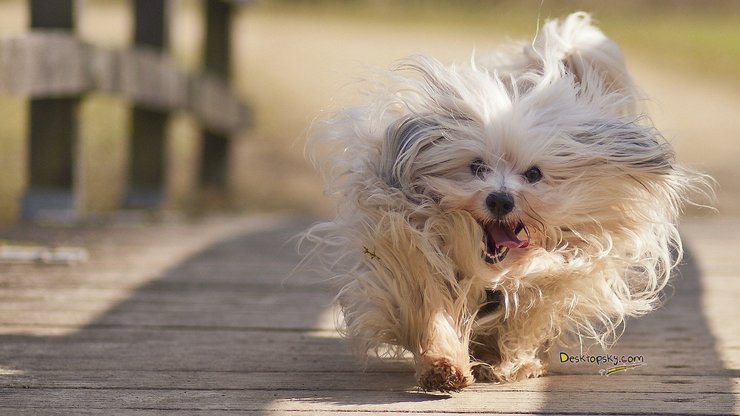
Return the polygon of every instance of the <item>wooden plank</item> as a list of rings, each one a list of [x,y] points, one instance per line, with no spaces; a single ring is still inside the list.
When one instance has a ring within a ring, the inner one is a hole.
[[[157,284],[140,287],[133,295],[118,288],[92,288],[85,285],[77,285],[73,287],[60,287],[50,291],[42,287],[14,289],[5,287],[0,292],[0,311],[11,311],[36,310],[42,305],[51,309],[83,310],[96,309],[98,304],[108,304],[115,302],[125,301],[133,307],[148,308],[160,308],[164,310],[181,307],[186,308],[191,305],[216,306],[225,305],[272,305],[281,306],[294,305],[298,303],[323,307],[328,306],[332,297],[330,290],[324,286],[309,286],[283,287],[278,284],[270,286],[248,285],[237,286],[231,285],[209,285],[199,286],[181,285],[174,283],[165,287]]]
[[[60,370],[32,370],[15,373],[8,371],[0,379],[0,388],[67,389],[126,389],[131,387],[131,380],[137,380],[137,389],[163,390],[175,388],[191,390],[269,390],[308,391],[335,390],[363,392],[368,391],[415,391],[414,372],[406,366],[395,371],[370,371],[294,372],[224,371],[175,371],[161,372],[144,370],[140,371]],[[535,390],[544,393],[569,393],[583,391],[586,384],[590,391],[596,393],[620,392],[625,393],[719,393],[730,388],[736,391],[740,383],[740,379],[716,376],[636,375],[623,375],[607,377],[592,375],[557,375],[519,383],[481,383],[478,391],[522,392]]]
[[[168,295],[158,291],[138,291],[134,296],[126,298],[124,294],[99,298],[71,296],[55,300],[49,299],[36,302],[5,300],[0,308],[0,324],[13,327],[34,326],[51,326],[72,327],[90,324],[123,327],[224,327],[237,329],[264,328],[300,330],[334,330],[333,311],[327,307],[331,301],[330,290],[319,290],[301,291],[291,288],[289,293],[283,293],[279,290],[265,290],[258,288],[213,289],[206,286],[188,293],[174,291]],[[609,352],[616,354],[643,354],[654,356],[664,354],[677,361],[693,360],[692,355],[695,351],[713,348],[712,340],[692,331],[681,329],[669,330],[657,334],[649,328],[639,328],[628,332]],[[740,348],[740,335],[724,340],[725,348]],[[554,349],[555,354],[564,351],[574,356],[580,353],[579,348],[571,346]],[[601,353],[601,348],[593,348],[597,353]]]
[[[0,338],[4,346],[0,356],[3,368],[23,370],[101,370],[212,371],[343,371],[348,368],[359,369],[359,365],[342,340],[332,337],[332,332],[315,332],[315,338],[299,332],[267,330],[257,331],[219,327],[182,328],[170,327],[136,328],[97,327],[93,324],[82,331],[69,331],[65,336],[14,336],[5,332]],[[386,362],[377,362],[376,368],[398,367]],[[6,328],[16,333],[24,333],[24,328]],[[333,359],[326,360],[326,353],[332,353]],[[403,363],[403,368],[408,368],[408,363]]]
[[[199,325],[195,322],[156,326],[147,321],[137,326],[119,326],[103,319],[90,323],[81,329],[69,328],[65,336],[12,336],[11,333],[32,333],[34,327],[3,325],[4,335],[0,336],[3,347],[0,358],[4,366],[26,370],[88,370],[231,371],[292,372],[344,371],[362,368],[357,359],[353,357],[345,340],[338,338],[333,330],[305,331],[296,328],[267,326],[262,328],[230,327],[227,322]],[[637,376],[656,375],[676,376],[683,375],[703,376],[707,374],[724,375],[724,367],[738,365],[740,360],[723,363],[710,353],[697,355],[700,350],[709,351],[712,345],[676,345],[677,349],[666,352],[659,340],[654,345],[622,346],[611,353],[644,356],[645,367],[630,371]],[[551,359],[551,364],[554,374],[598,375],[600,370],[611,366],[559,364],[556,349]],[[371,357],[367,368],[373,371],[410,369],[410,360],[394,361]],[[49,322],[51,329],[62,327]],[[590,354],[604,354],[594,349]]]
[[[69,409],[39,408],[15,407],[9,407],[2,409],[8,414],[21,416],[25,415],[32,416],[38,416],[61,415],[66,416],[70,414]],[[163,411],[155,409],[115,409],[116,416],[149,416],[147,415],[161,416]],[[204,410],[189,410],[186,414],[196,416],[209,416],[234,415],[234,411]],[[74,411],[74,415],[78,415],[82,416],[89,415],[98,415],[107,413],[100,409],[88,408],[82,409],[77,407]],[[263,415],[264,411],[240,411],[239,414],[256,415]]]
[[[91,79],[92,89],[96,89],[100,91],[112,94],[119,93],[122,87],[120,86],[122,77],[121,72],[123,64],[121,61],[125,56],[121,51],[115,51],[102,48],[98,48],[91,45],[87,45],[88,54],[87,55],[87,64]]]
[[[248,235],[235,237],[220,243],[203,253],[190,253],[191,258],[183,257],[180,245],[193,237],[187,233],[177,233],[177,228],[156,228],[168,238],[168,243],[155,246],[141,245],[146,238],[159,241],[156,233],[146,229],[137,230],[140,235],[136,238],[132,237],[132,229],[108,230],[109,235],[104,238],[94,235],[74,238],[65,232],[55,240],[45,236],[28,241],[54,245],[58,241],[87,248],[90,254],[90,263],[73,267],[53,266],[41,267],[30,265],[2,265],[2,280],[5,288],[44,291],[69,289],[74,291],[81,288],[93,290],[126,290],[151,282],[147,289],[160,292],[175,291],[201,291],[208,288],[239,292],[262,288],[300,288],[308,290],[317,286],[325,288],[326,278],[312,272],[311,268],[292,272],[300,260],[289,240],[308,225],[308,221],[299,221],[293,226],[266,231],[258,241]],[[178,261],[183,262],[179,268],[170,270],[170,275],[177,278],[153,280],[158,277],[166,277],[161,274],[161,264],[176,265]],[[0,238],[24,240],[22,236],[11,233],[0,233]],[[267,216],[264,226],[269,226],[274,220]],[[184,241],[172,244],[179,239]]]
[[[155,227],[146,227],[139,225],[106,228],[94,227],[73,229],[69,228],[7,227],[0,231],[0,239],[18,241],[22,243],[52,246],[59,244],[86,247],[90,254],[89,263],[70,267],[63,266],[1,265],[0,273],[4,287],[47,288],[61,287],[74,288],[85,287],[130,290],[157,278],[168,268],[173,268],[192,257],[199,259],[195,263],[215,261],[219,255],[218,247],[228,248],[232,240],[245,243],[245,248],[255,244],[246,231],[262,231],[262,235],[278,239],[287,234],[286,230],[280,227],[272,229],[286,220],[278,216],[259,216],[252,218],[227,218],[198,221],[190,226],[160,224]],[[234,282],[238,281],[235,276],[236,269],[232,267],[233,272],[228,274]],[[198,250],[208,248],[208,244],[214,244],[210,250],[204,250],[201,257]],[[157,241],[154,246],[149,241]],[[238,243],[235,252],[240,249]],[[267,249],[273,244],[266,244]]]
[[[203,74],[188,75],[169,57],[147,48],[135,48],[118,51],[110,51],[81,42],[74,35],[55,32],[36,31],[20,36],[0,39],[0,90],[8,93],[33,97],[59,97],[82,94],[94,89],[122,95],[136,104],[152,110],[165,111],[184,109],[192,111],[207,128],[215,132],[232,133],[244,128],[247,122],[247,110],[225,82],[214,76]]]
[[[232,299],[223,291],[211,292],[207,289],[184,299],[198,299],[190,304],[185,301],[162,301],[140,300],[138,294],[132,299],[126,299],[124,303],[117,304],[110,300],[78,299],[76,304],[74,297],[55,302],[38,302],[22,304],[15,302],[4,304],[0,310],[0,326],[14,327],[41,326],[79,327],[92,324],[96,325],[137,328],[144,327],[181,327],[185,328],[214,327],[241,329],[260,328],[303,330],[334,330],[334,321],[319,318],[325,314],[324,307],[332,300],[327,292],[293,292],[291,296],[281,296],[274,291],[231,291]],[[312,315],[305,312],[310,309],[316,310]],[[209,302],[203,300],[204,297],[214,299]],[[109,310],[112,302],[116,307]]]
[[[155,50],[143,48],[135,48],[120,51],[117,58],[119,82],[115,91],[139,105],[154,110],[166,111],[186,107],[188,103],[188,80],[186,74],[168,57],[159,53]]]
[[[615,392],[604,394],[596,394],[586,391],[577,391],[564,395],[549,395],[543,412],[540,392],[525,392],[485,391],[486,401],[476,399],[483,391],[477,388],[452,396],[428,394],[421,392],[367,392],[359,399],[356,391],[325,390],[320,393],[296,391],[252,391],[248,392],[228,390],[188,390],[184,389],[158,390],[133,389],[122,392],[118,390],[45,389],[9,390],[0,395],[0,408],[22,404],[26,408],[46,408],[51,401],[56,409],[71,411],[78,409],[148,409],[186,411],[200,410],[229,411],[265,411],[266,406],[274,413],[294,411],[309,412],[354,411],[377,412],[432,413],[449,409],[459,413],[560,413],[591,414],[594,408],[594,401],[604,403],[599,409],[599,414],[628,415],[654,414],[657,409],[663,414],[689,414],[700,404],[704,414],[719,415],[731,414],[733,407],[727,400],[730,395],[721,393],[644,393],[640,394]]]
[[[232,93],[227,84],[220,79],[207,74],[201,74],[193,77],[191,84],[190,108],[199,116],[206,128],[214,132],[227,133],[237,132],[247,124],[247,110],[236,95]]]
[[[79,95],[92,87],[92,81],[86,63],[89,48],[72,35],[53,31],[36,31],[17,37],[3,38],[0,42],[0,90],[15,94],[46,98]]]
[[[93,267],[88,265],[75,266],[72,271],[61,266],[48,265],[43,272],[18,265],[4,267],[3,281],[11,288],[20,289],[46,288],[46,290],[58,290],[83,286],[93,289],[106,289],[117,288],[123,290],[131,289],[139,282],[146,282],[157,277],[157,269],[150,271],[139,271],[140,275],[132,276],[126,267],[136,268],[135,264],[120,263],[108,264],[102,262],[95,265],[99,267],[111,267],[107,270],[103,270],[96,274],[88,273]],[[178,286],[187,287],[193,290],[201,290],[206,287],[202,281],[203,277],[214,276],[224,276],[218,284],[225,290],[239,291],[268,286],[281,286],[287,289],[313,287],[322,279],[310,273],[300,273],[295,276],[290,276],[291,266],[281,265],[282,269],[272,270],[268,273],[258,273],[262,269],[267,269],[270,265],[256,262],[248,267],[257,269],[247,277],[254,277],[257,282],[246,281],[247,276],[229,273],[235,267],[220,267],[213,270],[183,275],[180,283],[155,282],[154,286],[163,290],[170,286]],[[168,251],[160,251],[161,256],[166,256]]]

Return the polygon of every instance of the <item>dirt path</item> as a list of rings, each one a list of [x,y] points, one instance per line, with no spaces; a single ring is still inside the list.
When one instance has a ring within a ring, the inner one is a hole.
[[[473,49],[483,52],[493,48],[507,38],[498,34],[487,35],[479,31],[447,30],[431,31],[426,27],[417,26],[403,27],[390,23],[369,22],[246,13],[239,25],[244,34],[238,46],[243,57],[241,86],[254,101],[257,119],[257,129],[239,155],[255,160],[250,166],[270,170],[264,163],[273,163],[275,158],[285,158],[300,174],[282,178],[299,206],[315,206],[321,189],[317,178],[302,160],[302,136],[313,119],[351,99],[356,88],[355,82],[372,68],[387,68],[396,60],[415,53],[428,53],[444,61],[460,61],[468,59]],[[711,74],[705,79],[660,66],[646,57],[627,53],[628,62],[638,83],[652,100],[650,107],[656,124],[674,144],[681,160],[716,176],[721,183],[720,207],[725,214],[740,214],[740,181],[733,173],[734,159],[740,156],[740,85],[731,85],[711,78]],[[254,180],[242,185],[258,187],[264,177],[246,174]]]

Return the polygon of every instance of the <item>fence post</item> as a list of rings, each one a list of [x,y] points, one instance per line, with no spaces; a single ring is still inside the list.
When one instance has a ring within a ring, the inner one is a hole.
[[[20,216],[22,220],[49,219],[67,221],[76,218],[75,181],[78,172],[75,167],[77,157],[78,127],[77,115],[79,106],[80,96],[60,96],[45,98],[30,98],[28,154],[28,184],[23,197]],[[74,26],[73,0],[31,0],[30,5],[31,25],[32,29],[59,30],[71,32]]]
[[[206,0],[206,35],[204,53],[204,65],[207,72],[220,78],[228,85],[230,81],[231,71],[231,55],[232,15],[233,7],[230,2],[219,0]],[[199,180],[201,188],[209,193],[214,191],[222,194],[227,191],[228,186],[229,158],[229,138],[227,134],[206,129],[203,133],[201,152],[201,158]]]
[[[164,201],[165,163],[165,139],[167,135],[168,113],[134,105],[132,113],[132,124],[129,151],[128,182],[129,187],[123,205],[127,208],[153,208],[161,206]],[[166,0],[135,0],[134,5],[135,28],[134,39],[135,46],[144,46],[161,52],[167,48],[167,37]]]

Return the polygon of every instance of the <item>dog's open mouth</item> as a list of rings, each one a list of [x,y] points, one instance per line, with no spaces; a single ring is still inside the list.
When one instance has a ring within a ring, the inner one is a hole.
[[[498,221],[494,221],[482,226],[484,233],[483,240],[485,247],[481,256],[487,264],[495,264],[503,261],[511,249],[520,249],[528,247],[529,243],[529,238],[523,240],[519,239],[518,234],[524,230],[523,224],[519,223],[513,225]]]

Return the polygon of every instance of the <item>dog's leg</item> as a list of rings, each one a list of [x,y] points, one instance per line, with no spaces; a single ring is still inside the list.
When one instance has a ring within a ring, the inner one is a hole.
[[[401,347],[413,354],[419,386],[426,391],[458,391],[475,381],[471,372],[466,328],[458,328],[457,320],[445,309],[439,309],[445,304],[450,304],[448,293],[439,292],[431,280],[424,280],[419,277],[398,279],[388,275],[388,279],[379,279],[376,273],[367,273],[362,276],[363,283],[355,281],[346,286],[339,298],[344,314],[346,334],[352,339],[356,351],[363,356],[366,351],[380,349],[384,345]],[[426,294],[427,298],[419,295]]]
[[[451,324],[449,315],[442,311],[438,311],[430,324],[430,332],[428,345],[416,359],[417,376],[420,387],[425,390],[446,392],[459,390],[473,383],[474,379],[472,375],[469,361],[468,348],[455,327]]]
[[[360,350],[378,348],[385,344],[399,346],[413,354],[420,387],[426,390],[441,391],[458,391],[473,382],[468,351],[469,329],[465,315],[466,311],[452,264],[439,248],[441,244],[431,235],[410,224],[404,215],[387,212],[376,222],[380,225],[369,230],[364,245],[366,271],[353,275],[354,281],[348,285],[339,297],[344,311],[348,334],[354,338]]]
[[[526,345],[521,342],[507,343],[503,350],[500,346],[500,338],[491,336],[475,338],[475,346],[470,350],[477,361],[473,368],[473,373],[476,381],[510,382],[539,377],[546,374],[548,366],[547,353],[548,341]]]
[[[549,364],[547,352],[552,343],[554,335],[546,323],[551,317],[551,311],[542,304],[527,310],[525,314],[515,315],[485,323],[485,332],[474,333],[471,345],[471,354],[478,363],[474,366],[473,373],[477,381],[509,382],[538,377],[545,375]]]

